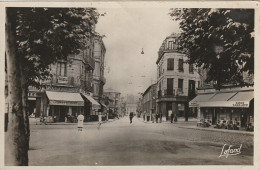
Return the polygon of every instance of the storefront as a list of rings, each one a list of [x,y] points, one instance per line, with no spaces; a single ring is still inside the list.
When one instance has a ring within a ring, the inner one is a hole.
[[[50,116],[57,121],[61,122],[65,121],[65,117],[70,116],[78,117],[76,116],[84,113],[84,101],[80,94],[80,93],[61,92],[49,91],[45,91],[45,92],[42,98],[42,111],[41,115],[44,116]]]
[[[234,121],[239,122],[240,127],[244,127],[249,123],[253,124],[254,116],[254,92],[253,88],[242,88],[239,90],[230,88],[232,89],[219,90],[203,93],[199,93],[194,99],[189,102],[189,107],[196,107],[197,109],[198,116],[197,116],[199,120],[203,119],[206,120],[210,120],[211,124],[216,124],[217,120],[224,121]]]
[[[99,111],[100,113],[101,109],[101,105],[92,97],[86,94],[82,94],[82,98],[83,97],[85,102],[84,111],[86,117],[96,117],[97,119],[98,113]]]

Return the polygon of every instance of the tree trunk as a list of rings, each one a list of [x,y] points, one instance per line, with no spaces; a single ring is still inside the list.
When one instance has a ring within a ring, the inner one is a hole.
[[[24,63],[23,62],[19,62],[21,74],[21,80],[22,96],[23,113],[23,114],[25,130],[25,132],[27,143],[26,141],[27,146],[27,150],[29,150],[29,144],[30,134],[29,121],[28,104],[28,88],[26,80],[26,75],[23,67]]]
[[[28,166],[28,147],[25,129],[23,111],[22,93],[21,80],[21,76],[19,64],[19,58],[16,53],[15,27],[15,19],[16,13],[14,8],[6,8],[6,19],[5,34],[6,32],[5,41],[5,47],[7,58],[7,67],[8,89],[8,99],[9,107],[8,118],[9,120],[8,125],[8,129],[6,133],[6,137],[7,139],[5,151],[6,152],[5,163],[7,165],[18,166],[16,165],[23,166]]]

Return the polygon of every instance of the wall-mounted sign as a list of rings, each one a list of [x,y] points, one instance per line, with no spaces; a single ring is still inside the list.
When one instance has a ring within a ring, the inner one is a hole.
[[[56,105],[71,106],[84,106],[84,102],[78,101],[59,101],[51,100],[49,103],[49,105]]]
[[[233,107],[249,107],[249,102],[235,102],[233,105]]]

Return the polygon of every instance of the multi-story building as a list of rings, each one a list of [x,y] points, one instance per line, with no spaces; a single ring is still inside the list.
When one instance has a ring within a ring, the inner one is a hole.
[[[121,96],[120,107],[121,107],[120,110],[120,116],[122,117],[126,115],[126,103],[123,96],[122,98]]]
[[[109,102],[108,106],[107,107],[109,111],[109,114],[118,114],[116,115],[120,114],[120,95],[121,93],[111,88],[107,88],[109,89],[105,89],[104,92],[104,96],[108,97],[112,102]]]
[[[168,120],[170,115],[169,114],[171,110],[173,114],[179,116],[184,116],[187,121],[188,119],[188,103],[191,99],[195,97],[196,93],[196,88],[200,87],[200,77],[196,68],[192,64],[188,64],[186,55],[181,52],[177,50],[178,44],[178,34],[173,34],[165,38],[159,50],[158,54],[158,58],[156,62],[157,66],[157,101],[156,99],[157,107],[156,105],[157,112],[162,114],[164,119]]]
[[[79,113],[84,114],[86,119],[92,115],[96,115],[101,107],[99,103],[92,98],[93,90],[93,72],[95,68],[95,62],[93,57],[94,53],[94,40],[89,41],[89,46],[82,50],[79,54],[73,55],[69,55],[66,60],[59,60],[55,63],[50,66],[51,79],[42,82],[42,85],[44,85],[40,92],[31,87],[29,89],[29,100],[35,100],[36,102],[35,108],[37,116],[49,116],[56,117],[56,121],[64,121],[66,116],[69,115],[77,116]]]
[[[136,114],[137,108],[137,100],[136,102],[135,97],[136,96],[132,95],[127,94],[126,105],[126,114],[128,114],[129,116],[130,112],[134,112],[132,113]]]
[[[145,91],[142,96],[143,98],[142,106],[143,110],[143,114],[145,114],[144,117],[145,115],[145,120],[147,121],[151,120],[152,116],[152,114],[156,112],[156,96],[157,84],[153,84],[149,86]]]
[[[103,93],[103,88],[106,82],[106,80],[104,76],[104,65],[105,55],[106,49],[101,36],[96,36],[94,40],[94,54],[95,68],[93,74],[93,98],[101,103],[103,103],[102,99]]]

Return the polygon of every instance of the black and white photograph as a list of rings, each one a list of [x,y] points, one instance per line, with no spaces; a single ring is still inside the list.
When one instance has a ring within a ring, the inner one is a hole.
[[[192,168],[196,166],[205,169],[221,165],[222,169],[234,168],[233,166],[255,169],[259,168],[257,146],[259,126],[258,106],[254,99],[256,95],[254,86],[256,81],[257,59],[259,44],[256,40],[259,36],[259,2],[243,2],[235,4],[219,2],[192,3],[162,2],[104,2],[57,3],[1,3],[1,54],[1,74],[2,114],[2,123],[3,167],[24,166],[87,166],[91,167],[124,166],[140,166],[145,167],[158,166],[173,169],[179,166]]]

